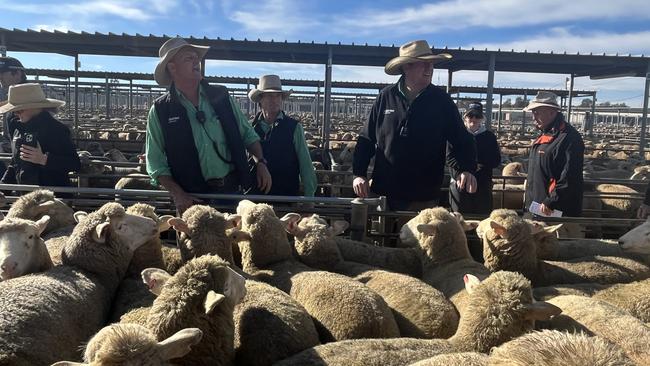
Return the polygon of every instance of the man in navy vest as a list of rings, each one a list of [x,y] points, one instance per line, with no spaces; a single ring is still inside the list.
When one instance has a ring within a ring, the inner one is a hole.
[[[317,185],[317,181],[302,127],[298,121],[290,117],[282,111],[282,103],[292,92],[282,90],[281,79],[276,75],[265,75],[260,78],[257,88],[249,91],[249,97],[252,102],[259,103],[261,110],[254,118],[252,122],[253,128],[260,138],[264,154],[268,162],[268,168],[272,176],[273,186],[268,194],[274,195],[295,196],[300,194],[300,179],[304,185],[304,196],[314,196]]]
[[[160,59],[153,77],[159,85],[169,87],[169,92],[156,100],[149,112],[147,128],[146,153],[147,171],[155,184],[159,183],[169,191],[180,214],[192,205],[200,201],[190,193],[213,193],[226,194],[239,193],[252,185],[247,162],[246,150],[252,155],[257,167],[257,185],[261,191],[268,192],[272,185],[271,176],[267,168],[259,138],[241,111],[234,103],[225,87],[209,85],[202,77],[201,62],[209,47],[190,44],[178,36],[169,40],[162,45],[159,51]]]

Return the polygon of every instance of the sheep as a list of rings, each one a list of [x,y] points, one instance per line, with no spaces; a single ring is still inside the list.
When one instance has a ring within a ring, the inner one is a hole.
[[[162,254],[162,246],[160,240],[160,233],[171,228],[167,220],[173,217],[169,215],[158,217],[153,206],[142,203],[138,203],[126,209],[127,213],[152,219],[156,224],[158,228],[158,235],[139,247],[134,253],[124,278],[121,282],[112,305],[110,320],[114,322],[119,321],[120,317],[132,309],[144,306],[148,306],[153,302],[154,297],[143,283],[141,273],[148,268],[164,268],[164,264]]]
[[[335,240],[341,255],[344,260],[354,262],[362,263],[395,272],[409,275],[418,278],[422,276],[422,266],[418,251],[413,248],[396,248],[376,246],[336,236]]]
[[[650,341],[650,329],[642,322],[625,311],[621,310],[606,302],[586,297],[571,295],[552,297],[548,302],[562,309],[562,314],[554,317],[547,324],[554,329],[570,331],[583,331],[600,337],[621,347],[630,359],[640,365],[650,365],[650,349],[648,345]]]
[[[640,225],[627,232],[618,239],[618,243],[623,251],[630,254],[639,255],[647,259],[650,254],[650,218]]]
[[[146,327],[154,333],[158,340],[164,339],[185,327],[195,327],[203,330],[203,339],[182,360],[182,364],[195,365],[225,365],[232,364],[235,355],[234,348],[234,328],[233,315],[234,307],[246,296],[245,279],[227,266],[230,265],[218,256],[206,255],[188,261],[177,273],[166,281],[150,309]]]
[[[63,264],[42,273],[24,276],[0,283],[0,365],[33,365],[50,364],[60,359],[78,359],[78,346],[105,324],[112,299],[119,282],[126,272],[133,251],[157,233],[155,223],[150,219],[126,214],[124,208],[116,203],[108,203],[89,215],[76,227],[63,250],[62,258]]]
[[[452,365],[475,366],[487,366],[489,357],[485,354],[474,352],[462,352],[460,353],[455,353],[443,354],[419,361],[410,365],[411,366],[447,366]]]
[[[46,215],[36,222],[15,218],[10,218],[0,221],[0,282],[13,278],[22,276],[30,273],[41,272],[50,269],[53,265],[51,259],[44,242],[40,235],[47,225],[50,217]]]
[[[285,232],[285,226],[295,214],[289,214],[281,220],[277,218],[271,206],[243,200],[238,205],[237,212],[242,218],[242,231],[249,235],[249,239],[240,242],[243,270],[253,278],[273,285],[287,293],[301,304],[314,319],[322,342],[354,338],[394,337],[399,335],[398,327],[388,306],[381,297],[362,284],[341,275],[322,271],[317,271],[293,259],[290,245]],[[345,297],[345,302],[337,300]]]
[[[463,279],[469,295],[467,305],[467,311],[461,314],[461,318],[457,332],[450,339],[416,339],[412,338],[347,340],[322,345],[306,350],[276,364],[278,366],[303,365],[380,365],[387,366],[408,364],[444,353],[463,352],[488,352],[491,348],[533,329],[535,320],[544,320],[560,312],[559,308],[544,302],[533,302],[530,282],[518,273],[501,271],[492,274],[482,281],[471,275],[465,275]]]
[[[159,188],[151,184],[149,175],[138,173],[131,173],[119,179],[115,184],[114,189],[119,190],[125,189],[142,190],[155,190]]]
[[[505,165],[502,170],[502,177],[527,177],[523,164],[520,162],[512,162]],[[520,185],[523,181],[520,179],[505,179],[505,183],[511,185]]]
[[[618,198],[600,198],[603,208],[608,213],[606,216],[607,217],[634,218],[641,201],[631,199],[631,197],[639,193],[635,190],[626,186],[615,184],[600,184],[595,187],[597,192],[604,195],[611,194],[624,194]]]
[[[467,294],[462,279],[464,274],[468,273],[484,280],[490,273],[487,268],[473,259],[470,255],[464,231],[473,228],[475,223],[465,222],[459,214],[454,215],[448,212],[443,208],[435,208],[422,210],[418,215],[407,222],[400,231],[400,239],[407,243],[416,243],[423,266],[423,273],[422,280],[426,283],[443,292],[448,299],[453,303],[462,317]]]
[[[299,258],[302,262],[314,268],[332,271],[350,276],[363,283],[381,296],[387,303],[393,312],[402,336],[422,338],[446,338],[454,334],[458,321],[458,315],[453,305],[446,299],[442,293],[418,279],[401,274],[380,270],[366,265],[343,261],[335,241],[335,235],[342,233],[348,226],[347,222],[338,220],[330,227],[325,220],[314,214],[301,220],[297,223],[293,221],[287,226],[287,231],[295,237],[295,248]]]
[[[515,211],[502,209],[493,210],[489,218],[482,221],[476,231],[483,240],[485,265],[489,270],[511,270],[520,272],[532,281],[535,286],[546,286],[554,284],[568,284],[589,282],[606,283],[629,282],[650,277],[650,267],[629,258],[596,256],[579,258],[564,262],[556,261],[544,261],[537,258],[535,243],[532,239],[530,225],[518,216]]]
[[[247,279],[245,284],[247,293],[242,302],[236,305],[234,310],[235,332],[235,360],[238,365],[267,365],[296,353],[319,343],[318,334],[311,318],[305,309],[287,294],[265,283]],[[168,221],[179,231],[179,244],[185,249],[187,257],[196,256],[203,254],[216,254],[223,258],[233,258],[232,249],[241,233],[232,228],[239,225],[240,216],[236,215],[225,215],[208,206],[195,205],[186,210],[182,218],[174,218]],[[147,275],[143,275],[150,288],[156,285],[153,272]],[[136,319],[142,316],[136,313],[129,316]],[[224,231],[229,231],[227,237]],[[123,316],[122,321],[126,320]]]
[[[109,365],[172,366],[171,360],[185,356],[193,346],[200,342],[203,334],[199,328],[187,328],[179,331],[165,340],[158,342],[153,334],[149,330],[142,326],[134,324],[118,324],[106,326],[91,338],[85,348],[84,357],[85,363],[81,363],[66,361],[60,361],[51,366]]]
[[[36,221],[45,215],[51,216],[47,227],[42,234],[44,236],[56,230],[69,227],[75,226],[76,222],[73,216],[75,211],[62,201],[55,197],[53,191],[40,189],[26,194],[20,197],[13,203],[6,216],[8,218],[18,218]]]
[[[605,256],[626,256],[622,248],[613,241],[601,239],[590,239],[558,240],[556,233],[561,229],[564,224],[560,224],[549,226],[542,222],[526,220],[531,226],[531,232],[536,246],[536,250],[538,259],[556,260],[565,260],[588,256],[600,255]]]
[[[492,366],[527,366],[531,365],[542,366],[567,365],[612,366],[634,366],[634,362],[628,358],[621,347],[610,343],[599,337],[590,337],[583,333],[574,334],[553,330],[545,330],[524,335],[493,349],[490,355],[487,365]]]

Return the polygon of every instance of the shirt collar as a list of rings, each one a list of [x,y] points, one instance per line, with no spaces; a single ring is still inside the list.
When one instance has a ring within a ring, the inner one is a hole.
[[[278,114],[275,122],[279,121],[283,119],[284,119],[285,115],[283,111],[281,110]],[[261,112],[259,121],[265,122],[263,113],[262,114]]]
[[[415,100],[427,90],[429,90],[427,89],[433,85],[431,84],[421,90],[415,98],[411,101],[410,102],[406,94],[404,85],[405,81],[405,79],[403,75],[402,75],[399,80],[397,84],[399,94],[407,101],[409,102],[409,103],[414,101]]]

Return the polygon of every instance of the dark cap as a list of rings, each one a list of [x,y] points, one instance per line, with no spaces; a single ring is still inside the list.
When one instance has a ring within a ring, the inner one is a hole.
[[[472,101],[468,106],[464,114],[464,116],[470,115],[473,116],[479,117],[483,117],[483,107],[481,103],[477,101]]]
[[[11,57],[0,57],[0,72],[5,72],[17,70],[23,70],[25,69],[21,62],[15,58]]]

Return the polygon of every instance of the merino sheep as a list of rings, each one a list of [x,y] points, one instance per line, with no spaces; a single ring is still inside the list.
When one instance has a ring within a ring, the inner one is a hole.
[[[290,214],[281,221],[275,214],[272,207],[266,204],[256,204],[245,200],[238,203],[237,212],[242,218],[242,231],[250,235],[249,239],[240,242],[243,270],[255,279],[274,285],[298,301],[314,319],[322,342],[326,341],[356,338],[394,337],[399,335],[398,327],[388,306],[380,296],[362,284],[342,275],[321,271],[317,271],[293,259],[291,248],[284,229],[289,220]],[[347,301],[338,301],[344,297]]]
[[[596,256],[573,259],[565,262],[555,261],[542,261],[537,258],[536,247],[529,224],[518,216],[515,211],[500,209],[492,212],[489,218],[482,221],[477,230],[483,241],[485,266],[492,271],[501,270],[519,271],[532,281],[535,286],[546,286],[554,284],[568,284],[589,282],[606,283],[628,282],[648,278],[650,274],[650,267],[632,259],[617,257]]]
[[[604,195],[611,194],[621,194],[620,199],[619,197],[613,198],[600,198],[604,210],[609,214],[605,217],[634,218],[637,210],[640,204],[640,201],[631,199],[630,197],[639,193],[635,190],[626,186],[615,184],[600,184],[596,186],[596,191]]]
[[[165,268],[162,253],[162,247],[160,239],[160,233],[169,229],[168,219],[173,217],[169,215],[158,217],[153,206],[142,203],[138,203],[126,209],[127,213],[152,219],[157,225],[159,234],[152,238],[138,248],[134,253],[124,278],[120,284],[113,302],[110,319],[113,323],[119,321],[122,315],[135,308],[151,305],[155,297],[143,283],[141,277],[141,273],[148,268]]]
[[[584,365],[595,366],[632,366],[636,364],[627,357],[622,348],[599,337],[590,337],[583,333],[574,334],[553,330],[542,330],[544,331],[530,333],[522,336],[493,349],[490,355],[488,366],[527,366],[531,365],[542,366],[553,366],[557,365],[576,366]]]
[[[67,205],[62,201],[55,197],[52,191],[40,189],[30,192],[18,198],[12,205],[7,214],[6,218],[18,218],[36,221],[46,215],[51,216],[47,227],[42,234],[44,236],[56,230],[68,227],[72,227],[76,225],[74,217],[74,210]]]
[[[618,243],[623,251],[627,253],[644,256],[646,258],[650,257],[650,218],[647,221],[629,231],[619,238]]]
[[[525,333],[533,329],[535,320],[544,320],[560,312],[558,308],[543,302],[533,302],[530,282],[520,274],[500,271],[492,274],[482,282],[472,275],[466,275],[464,279],[469,295],[467,303],[467,311],[463,313],[456,334],[447,340],[441,339],[430,340],[413,338],[348,340],[326,344],[309,349],[276,364],[280,366],[301,365],[344,365],[348,366],[359,365],[371,366],[376,365],[388,366],[408,364],[444,353],[463,352],[488,352],[491,348]]]
[[[426,283],[443,292],[455,306],[462,318],[467,294],[462,279],[464,274],[469,273],[481,279],[486,278],[490,273],[483,265],[475,261],[470,255],[464,230],[475,227],[464,221],[460,215],[451,214],[443,208],[424,209],[415,217],[407,222],[401,229],[400,237],[405,239],[413,237],[418,248],[423,266],[423,273],[422,280]],[[412,238],[403,241],[411,242]]]
[[[89,215],[77,226],[63,250],[63,264],[47,271],[0,282],[0,365],[35,365],[50,364],[60,359],[79,359],[78,347],[105,324],[113,296],[121,279],[125,273],[134,250],[158,233],[155,224],[151,219],[126,214],[124,208],[116,203],[108,203]]]
[[[381,296],[392,310],[400,330],[401,336],[423,338],[447,338],[455,332],[458,321],[458,315],[453,305],[446,299],[442,293],[418,279],[401,274],[380,270],[366,265],[344,261],[340,254],[335,238],[347,228],[348,223],[344,221],[337,221],[330,227],[325,220],[314,214],[301,220],[297,223],[293,221],[287,226],[287,231],[295,237],[295,248],[299,258],[304,263],[314,268],[336,272],[349,276],[363,283]]]
[[[562,309],[562,314],[554,317],[549,321],[549,325],[555,329],[575,332],[582,331],[598,336],[621,347],[629,357],[639,365],[650,365],[650,329],[642,322],[625,311],[621,310],[606,302],[586,297],[571,295],[553,297],[548,302]]]
[[[459,353],[455,353],[443,354],[419,361],[410,365],[411,366],[448,366],[452,365],[473,366],[487,366],[489,357],[483,353],[473,352],[461,352]]]
[[[50,217],[46,215],[36,222],[15,218],[8,218],[0,221],[0,281],[4,281],[31,273],[42,272],[49,269],[53,266],[51,259],[44,242],[40,235],[46,227]]]
[[[536,246],[536,250],[538,259],[554,260],[564,260],[582,257],[599,255],[604,256],[624,256],[625,254],[620,246],[613,241],[601,239],[588,239],[558,240],[557,231],[561,229],[563,224],[548,226],[542,222],[526,220],[531,226],[531,230]]]
[[[409,275],[418,278],[422,276],[422,264],[417,250],[413,248],[394,248],[377,246],[336,236],[335,240],[342,258],[347,261],[362,263],[395,272]]]
[[[147,327],[156,335],[158,340],[164,339],[186,327],[195,327],[203,330],[203,339],[182,360],[182,364],[193,365],[231,365],[235,357],[234,346],[234,330],[233,313],[235,305],[243,299],[246,294],[244,278],[228,267],[228,263],[219,257],[207,255],[189,261],[173,276],[166,281],[148,313]]]
[[[117,190],[127,189],[138,190],[155,190],[159,188],[151,184],[149,175],[138,173],[131,173],[119,179],[116,183],[114,187]]]
[[[246,295],[241,303],[237,304],[234,310],[235,332],[235,360],[238,365],[267,365],[296,353],[319,343],[318,334],[311,318],[305,309],[287,294],[265,283],[246,279]],[[180,233],[179,239],[181,246],[185,248],[188,257],[204,254],[216,254],[223,258],[233,258],[232,248],[241,233],[230,228],[238,225],[240,217],[236,215],[225,216],[209,206],[194,205],[185,212],[182,219],[176,218],[169,220]],[[139,310],[126,317],[122,317],[122,321],[140,317],[144,310]],[[149,288],[156,286],[155,280],[143,274],[143,278],[148,277]],[[228,228],[228,237],[223,232]],[[234,270],[240,270],[233,265]]]
[[[62,361],[56,363],[51,366],[111,365],[163,366],[174,365],[170,361],[184,356],[190,351],[191,347],[199,343],[202,337],[202,332],[197,328],[187,328],[180,331],[165,340],[158,342],[153,334],[149,330],[142,326],[134,324],[113,324],[104,328],[92,337],[85,348],[84,357],[85,363]]]

